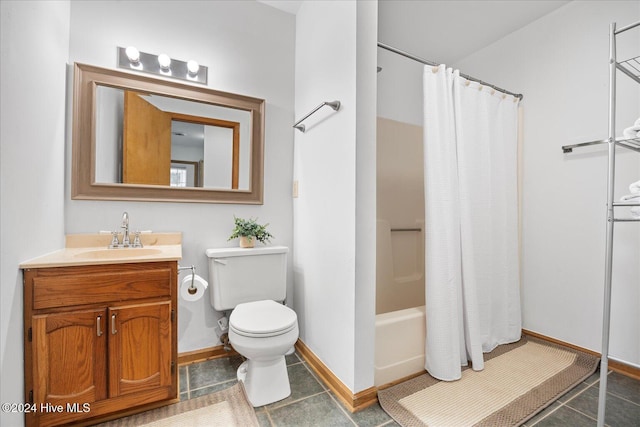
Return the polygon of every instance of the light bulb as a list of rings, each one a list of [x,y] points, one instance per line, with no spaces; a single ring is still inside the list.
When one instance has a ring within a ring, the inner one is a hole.
[[[171,60],[169,56],[165,54],[160,54],[158,57],[158,61],[161,69],[167,71],[165,70],[169,70],[171,64]]]
[[[134,46],[130,46],[125,49],[125,52],[130,62],[134,64],[138,64],[140,59],[140,53],[137,48],[134,47]]]
[[[197,75],[197,74],[199,70],[199,63],[194,60],[189,60],[187,63],[187,67],[189,74],[193,76]]]

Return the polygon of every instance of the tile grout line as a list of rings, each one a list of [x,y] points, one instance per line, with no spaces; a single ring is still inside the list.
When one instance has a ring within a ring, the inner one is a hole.
[[[338,408],[353,424],[357,427],[358,425],[345,408],[343,408],[343,405],[339,402],[335,398],[332,393],[328,390],[326,391],[330,399],[333,403],[334,405],[338,407]]]
[[[270,424],[270,426],[275,427],[276,425],[272,418],[270,413],[269,411],[265,409],[264,412],[265,413]]]
[[[611,394],[611,395],[620,399],[635,406],[640,406],[640,403],[632,402],[634,401],[629,400],[626,398],[614,393],[607,392],[607,394]]]
[[[563,402],[558,399],[554,400],[557,404],[558,402],[558,406],[533,424],[531,424],[530,427],[533,427],[549,417],[556,412],[565,405],[569,409],[579,413],[586,416],[590,419],[594,419],[593,418],[575,409],[567,404],[590,389],[594,385],[599,383],[599,380],[598,380],[591,384],[583,382],[586,386],[585,388],[577,393],[569,399]],[[529,426],[529,425],[525,423],[526,426]]]
[[[556,407],[556,408],[552,410],[534,423],[535,424],[531,424],[525,423],[524,427],[533,427],[537,425],[544,420],[556,412],[563,406],[564,406],[564,403],[557,402],[560,404]]]
[[[265,412],[266,412],[273,427],[275,425],[272,421],[271,416],[271,410],[277,410],[288,406],[323,394],[327,394],[332,404],[338,408],[355,427],[358,427],[358,425],[351,417],[342,406],[332,395],[330,391],[321,379],[317,377],[315,373],[311,370],[306,362],[301,360],[298,362],[287,366],[292,366],[298,364],[302,364],[306,370],[322,388],[323,391],[310,395],[301,398],[296,400],[291,401],[283,405],[272,408],[271,409],[265,408]]]
[[[322,388],[323,391],[294,400],[287,403],[279,406],[275,406],[271,408],[264,407],[265,412],[270,413],[270,409],[273,410],[279,409],[287,406],[291,404],[299,402],[311,397],[312,397],[328,392],[328,390],[320,379],[316,377],[313,373],[308,367],[304,361],[300,360],[300,359],[297,355],[299,362],[297,362],[287,366],[287,367],[296,365],[301,363],[305,368]]]
[[[607,391],[607,394],[611,395],[626,402],[631,404],[635,406],[640,406],[640,404],[630,400],[626,397],[616,393],[615,392]]]
[[[269,413],[273,410],[278,410],[282,408],[286,407],[292,404],[301,402],[309,398],[317,396],[327,392],[326,390],[321,392],[320,392],[293,400],[290,401],[284,404],[270,408],[264,407],[265,412]],[[275,402],[271,404],[275,404],[278,402]]]
[[[569,405],[569,403],[579,396],[586,392],[592,387],[598,394],[599,390],[600,379],[599,378],[583,390],[562,404],[561,406],[565,406],[572,411],[582,415],[593,421],[597,422],[597,416],[595,417],[580,410]],[[625,398],[617,394],[607,391],[607,394],[628,402],[633,404],[639,406],[639,405],[633,402],[629,401]],[[609,371],[607,375],[608,376],[614,371]],[[610,425],[605,422],[604,425],[607,427]]]
[[[300,402],[310,398],[324,394],[327,394],[330,400],[346,417],[355,427],[358,427],[358,424],[351,417],[342,406],[332,395],[329,388],[327,388],[323,381],[310,369],[307,363],[299,358],[299,362],[290,365],[288,366],[292,366],[298,364],[302,364],[306,370],[318,384],[322,387],[323,391],[318,393],[303,397],[294,401],[288,402],[287,404],[273,408],[273,410],[283,408],[292,404]],[[271,422],[270,410],[265,409],[269,417]]]
[[[236,381],[237,383],[237,379],[230,379],[228,380],[222,381],[210,384],[192,389],[190,387],[189,391],[189,395],[190,395],[192,391],[197,391],[212,387],[218,386],[223,384],[230,383]]]
[[[590,415],[585,413],[580,410],[569,405],[569,403],[576,399],[579,396],[585,393],[592,388],[597,390],[597,386],[599,386],[600,380],[598,379],[595,381],[586,387],[586,388],[575,395],[570,399],[569,399],[561,405],[565,406],[569,409],[588,418],[589,419],[597,422],[597,419]]]
[[[586,413],[585,413],[578,409],[568,405],[573,400],[587,391],[592,387],[599,395],[599,388],[600,381],[599,378],[583,390],[562,404],[574,411],[592,420],[597,422],[597,416],[595,417]],[[619,394],[607,390],[607,395],[610,395],[635,406],[640,406],[640,404],[629,400],[625,397]],[[609,371],[607,375],[608,377],[614,371]],[[605,426],[609,426],[608,425],[605,421]]]
[[[599,380],[590,385],[585,383],[587,386],[582,390],[578,392],[573,396],[560,404],[563,406],[566,405],[570,402],[574,400],[579,396],[583,394],[589,390],[591,388],[595,388],[594,386],[598,385],[599,384]]]
[[[584,416],[593,421],[596,421],[597,423],[597,419],[592,416],[581,411],[577,409],[570,406],[564,405],[567,406],[567,410],[568,409]],[[607,424],[604,425],[607,426]]]
[[[324,390],[321,392],[317,393],[307,396],[294,400],[282,405],[271,408],[264,408],[264,412],[266,413],[270,423],[272,427],[276,427],[277,425],[273,420],[271,416],[271,411],[279,410],[293,404],[301,402],[313,397],[319,396],[326,393],[331,398],[330,394],[328,390]],[[348,417],[349,420],[357,427],[356,423]]]
[[[339,409],[355,427],[359,426],[357,422],[351,416],[351,415],[336,398],[331,391],[325,384],[308,365],[306,362],[298,357],[299,362],[287,366],[292,366],[299,363],[303,365],[308,373],[315,379],[318,384],[322,387],[323,391],[315,394],[304,397],[280,406],[269,409],[265,408],[265,412],[268,414],[271,425],[275,427],[277,425],[271,421],[271,410],[276,410],[305,400],[326,393],[335,407]],[[390,425],[396,421],[392,418],[376,426],[379,427]]]
[[[305,368],[320,385],[325,391],[330,391],[330,390],[325,384],[323,380],[318,377],[314,371],[310,368],[306,362],[302,362]]]

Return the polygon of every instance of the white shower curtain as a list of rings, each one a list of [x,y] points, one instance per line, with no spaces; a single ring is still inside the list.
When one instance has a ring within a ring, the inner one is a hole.
[[[460,77],[459,73],[442,65],[436,68],[428,66],[424,68],[424,124],[426,247],[425,253],[427,334],[425,367],[430,374],[438,379],[450,381],[461,378],[461,368],[470,361],[474,370],[484,369],[483,352],[492,351],[497,345],[520,340],[521,322],[519,287],[517,187],[517,103],[515,97],[507,96]]]

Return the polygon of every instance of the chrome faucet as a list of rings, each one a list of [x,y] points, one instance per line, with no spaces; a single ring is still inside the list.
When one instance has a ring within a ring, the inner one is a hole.
[[[115,231],[111,232],[112,236],[112,240],[108,248],[112,249],[121,248],[142,248],[143,246],[140,239],[140,232],[138,231],[135,232],[135,238],[132,244],[130,240],[129,218],[129,214],[125,211],[123,214],[120,228],[124,230],[122,233],[122,242],[119,241],[119,232]]]
[[[121,228],[123,228],[124,229],[122,242],[122,246],[125,247],[129,247],[130,245],[129,228],[129,216],[126,210],[123,214]]]

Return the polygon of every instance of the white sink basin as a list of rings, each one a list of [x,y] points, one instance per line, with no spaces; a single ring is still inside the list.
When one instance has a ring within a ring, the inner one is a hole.
[[[21,263],[19,268],[42,268],[87,265],[98,265],[124,263],[133,263],[167,261],[176,261],[182,259],[182,238],[181,233],[170,232],[172,233],[145,233],[140,236],[144,248],[124,248],[108,249],[112,236],[107,234],[78,234],[66,236],[65,248]]]
[[[104,249],[90,250],[76,254],[75,257],[85,259],[110,259],[133,258],[160,254],[163,250],[151,248],[119,248],[117,249]]]

